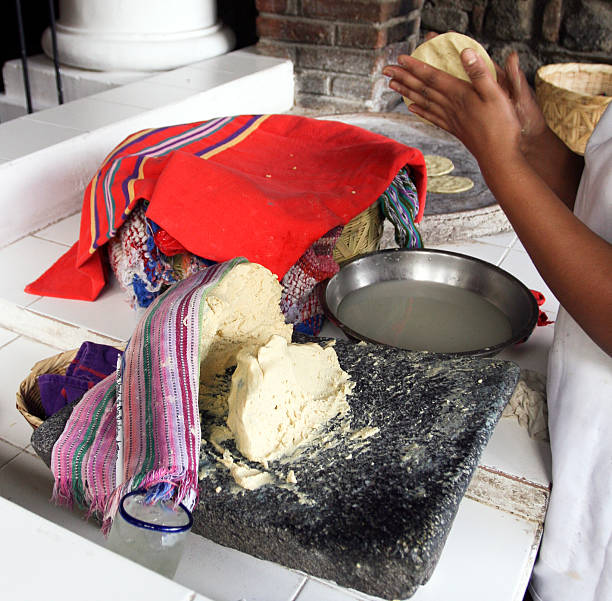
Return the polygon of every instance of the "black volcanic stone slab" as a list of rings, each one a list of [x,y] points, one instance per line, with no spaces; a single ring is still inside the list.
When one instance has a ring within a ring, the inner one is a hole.
[[[237,487],[225,467],[218,463],[219,453],[211,444],[203,444],[200,469],[207,474],[200,482],[200,499],[194,511],[193,531],[220,544],[320,577],[374,596],[390,599],[407,598],[430,578],[481,453],[517,383],[520,369],[514,363],[492,359],[453,358],[429,353],[403,351],[383,346],[336,341],[335,348],[341,365],[355,381],[354,393],[350,397],[350,431],[377,427],[367,439],[350,439],[337,420],[330,425],[325,436],[309,446],[290,463],[274,462],[268,466],[276,481],[251,492]],[[31,444],[46,461],[63,425],[50,422],[66,422],[67,414],[47,420],[33,435]],[[293,469],[297,483],[288,485],[285,475]],[[313,339],[298,335],[294,337],[301,342]],[[203,435],[206,439],[208,425],[203,422]]]

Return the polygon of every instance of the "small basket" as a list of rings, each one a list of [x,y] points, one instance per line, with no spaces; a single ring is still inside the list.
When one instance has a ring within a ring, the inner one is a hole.
[[[548,125],[565,144],[576,153],[584,154],[586,144],[594,128],[607,106],[612,100],[612,65],[601,64],[561,63],[546,65],[539,68],[536,74],[535,81],[536,98]]]
[[[361,213],[356,216],[346,224],[339,238],[333,251],[333,258],[339,265],[359,255],[373,251],[378,250],[382,236],[383,230],[383,216],[378,202],[376,202]]]
[[[44,410],[41,403],[40,394],[37,382],[37,376],[44,374],[56,374],[65,375],[67,368],[75,357],[77,353],[78,349],[69,350],[37,362],[31,369],[30,374],[22,381],[16,394],[16,407],[33,429],[38,428],[46,418]]]

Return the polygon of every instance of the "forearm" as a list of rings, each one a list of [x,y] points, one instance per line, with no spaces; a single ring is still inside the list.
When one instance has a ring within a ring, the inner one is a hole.
[[[513,160],[488,161],[480,166],[486,181],[514,228],[541,275],[560,302],[591,338],[608,354],[612,354],[612,320],[611,316],[612,298],[612,246],[579,221],[524,157],[513,157]]]
[[[537,135],[533,135],[521,142],[521,149],[527,161],[548,186],[569,208],[573,209],[574,203],[584,164],[583,158],[573,152],[547,127]]]

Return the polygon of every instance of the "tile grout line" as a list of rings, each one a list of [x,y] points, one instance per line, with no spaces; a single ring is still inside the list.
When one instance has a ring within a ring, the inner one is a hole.
[[[303,590],[309,578],[308,576],[304,576],[302,581],[297,588],[295,594],[290,597],[288,601],[296,601]]]
[[[502,262],[505,260],[515,244],[518,239],[518,235],[514,234],[514,237],[510,244],[506,246],[504,252],[499,260],[496,264],[497,267],[500,267]]]

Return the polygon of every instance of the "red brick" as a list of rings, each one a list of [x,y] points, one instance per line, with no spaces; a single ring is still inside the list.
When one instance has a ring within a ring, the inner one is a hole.
[[[298,46],[296,66],[300,68],[316,69],[338,73],[361,74],[369,75],[375,71],[381,60],[382,51],[370,51],[332,47],[313,46]]]
[[[324,95],[329,95],[330,89],[330,74],[324,71],[302,70],[295,70],[296,92],[300,93],[304,93]]]
[[[287,0],[256,0],[256,8],[260,13],[265,12],[279,14],[286,14],[288,6]]]
[[[296,105],[308,109],[315,110],[320,113],[320,112],[331,114],[364,112],[364,101],[349,100],[322,95],[299,93],[296,96]]]
[[[367,25],[351,24],[339,24],[337,28],[336,46],[340,46],[358,48],[381,48],[389,44],[399,42],[418,32],[420,22],[418,16],[411,19],[397,19],[386,25],[381,26],[372,24]]]
[[[545,7],[542,19],[542,33],[545,40],[549,42],[556,43],[559,41],[559,36],[562,17],[562,0],[549,0]]]
[[[335,28],[334,24],[329,22],[310,20],[292,17],[279,17],[267,15],[265,16],[260,15],[257,19],[257,32],[260,38],[268,38],[275,40],[313,44],[320,44],[333,45]]]
[[[372,97],[373,87],[373,78],[360,76],[337,75],[331,78],[331,95],[338,97],[352,99],[350,100],[368,99]]]
[[[292,60],[295,66],[296,60],[296,46],[292,44],[267,40],[268,39],[260,39],[256,45],[258,52],[265,55],[288,59]]]
[[[368,23],[383,23],[395,17],[399,17],[422,7],[423,0],[302,0],[302,15],[310,17],[323,18],[347,22]]]

